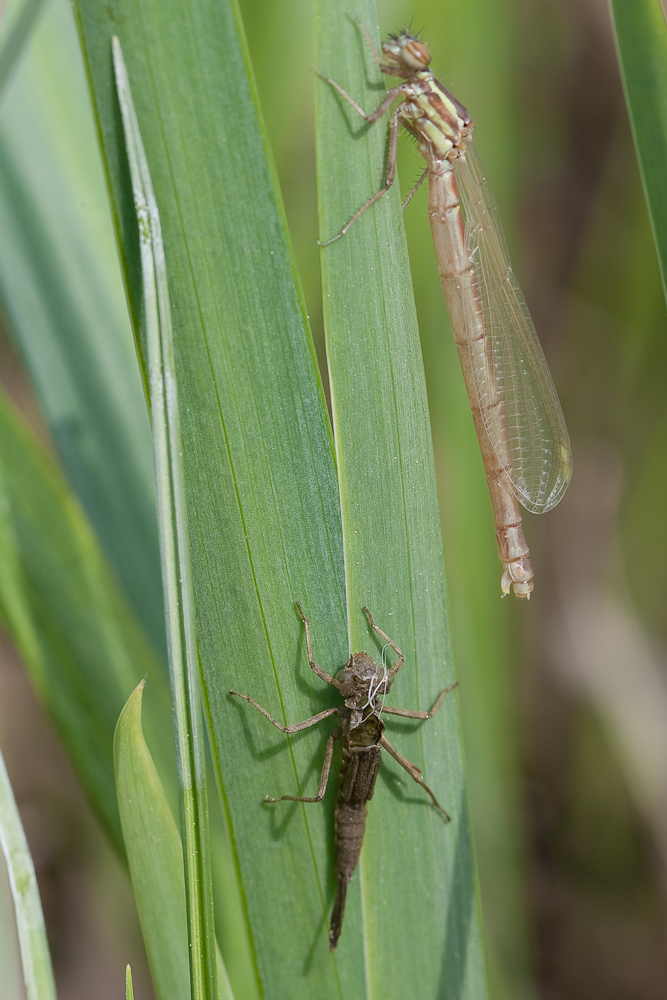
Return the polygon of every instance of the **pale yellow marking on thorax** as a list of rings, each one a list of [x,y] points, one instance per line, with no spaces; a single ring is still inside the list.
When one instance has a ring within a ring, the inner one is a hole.
[[[402,116],[409,128],[417,138],[420,151],[428,161],[430,158],[443,159],[461,142],[467,125],[448,95],[438,84],[430,70],[426,70],[416,75],[415,82],[406,85],[404,91],[406,98],[401,108]]]

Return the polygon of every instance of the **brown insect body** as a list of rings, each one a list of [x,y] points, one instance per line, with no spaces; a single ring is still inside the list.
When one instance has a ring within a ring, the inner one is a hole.
[[[297,608],[305,625],[309,664],[321,679],[337,688],[345,700],[345,705],[328,709],[308,719],[290,726],[283,726],[250,696],[231,691],[230,694],[246,699],[282,732],[290,734],[309,727],[332,715],[339,716],[340,724],[329,736],[317,796],[311,797],[286,795],[279,798],[265,797],[265,802],[273,803],[283,800],[306,802],[320,802],[326,792],[335,739],[341,743],[342,755],[335,818],[336,875],[337,891],[330,924],[329,943],[331,952],[336,948],[341,931],[348,885],[358,864],[364,835],[367,812],[366,803],[372,798],[381,760],[381,750],[385,748],[409,774],[430,796],[434,804],[448,821],[448,815],[423,780],[420,769],[400,755],[384,736],[385,725],[380,716],[383,712],[413,719],[428,719],[438,710],[445,696],[454,685],[441,691],[432,709],[428,712],[385,707],[384,700],[404,659],[400,649],[374,622],[368,609],[364,608],[373,630],[383,638],[398,656],[391,669],[379,665],[365,652],[353,654],[347,664],[333,677],[320,668],[313,660],[309,624],[298,604]]]
[[[346,697],[344,709],[339,709],[341,720],[337,736],[343,749],[336,808],[334,816],[336,856],[335,867],[337,889],[330,927],[330,949],[335,949],[341,931],[348,885],[358,864],[365,830],[367,812],[366,803],[372,798],[381,760],[380,742],[385,728],[375,709],[373,693],[383,698],[390,686],[387,682],[387,673],[382,671],[368,653],[353,654],[348,663],[336,676],[340,692]]]

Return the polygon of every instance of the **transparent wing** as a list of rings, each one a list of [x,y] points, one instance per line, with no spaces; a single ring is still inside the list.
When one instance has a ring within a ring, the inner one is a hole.
[[[454,172],[465,218],[466,241],[473,270],[478,312],[473,301],[467,304],[466,324],[469,332],[479,329],[481,307],[487,345],[483,354],[470,348],[475,386],[487,433],[518,500],[529,511],[541,513],[552,509],[563,496],[572,475],[572,458],[569,437],[555,387],[524,298],[510,264],[497,206],[471,141],[464,156],[455,161]],[[489,405],[496,399],[500,400],[502,415]]]

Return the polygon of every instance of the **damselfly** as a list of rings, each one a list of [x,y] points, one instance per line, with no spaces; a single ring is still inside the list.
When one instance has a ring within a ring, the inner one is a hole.
[[[395,177],[398,127],[402,123],[414,137],[428,166],[413,191],[426,176],[429,180],[429,217],[440,274],[484,464],[493,509],[499,555],[504,567],[501,585],[504,595],[512,589],[518,597],[529,598],[534,586],[534,577],[518,504],[535,513],[547,512],[561,500],[573,473],[570,442],[555,387],[524,298],[511,267],[496,204],[472,142],[473,123],[466,109],[437,81],[429,67],[431,58],[428,46],[407,31],[389,38],[379,54],[366,30],[362,28],[381,71],[405,81],[389,90],[378,108],[368,115],[335,80],[323,77],[369,124],[377,121],[400,98],[390,120],[388,168],[384,187],[366,202],[335,237],[320,244],[326,246],[342,236],[391,186]]]
[[[418,720],[427,720],[437,712],[453,685],[441,691],[430,711],[393,708],[385,705],[384,700],[404,660],[401,650],[375,623],[369,610],[363,609],[372,628],[396,654],[397,659],[388,670],[384,661],[380,666],[365,652],[353,654],[345,666],[333,677],[314,662],[308,621],[297,603],[297,609],[304,623],[309,664],[319,678],[338,689],[345,701],[344,705],[327,709],[304,721],[284,727],[250,696],[231,691],[231,695],[245,699],[261,712],[272,724],[286,734],[296,733],[336,714],[339,718],[339,726],[328,737],[317,796],[310,797],[286,795],[277,798],[265,797],[265,802],[272,803],[285,800],[312,803],[321,802],[326,791],[333,754],[334,741],[339,740],[343,749],[337,802],[334,816],[336,853],[335,871],[337,886],[329,933],[330,951],[336,949],[341,931],[348,886],[359,860],[365,828],[367,811],[366,803],[372,798],[381,760],[381,750],[385,749],[427,793],[438,810],[449,820],[448,815],[423,779],[421,770],[397,752],[384,735],[383,713]]]

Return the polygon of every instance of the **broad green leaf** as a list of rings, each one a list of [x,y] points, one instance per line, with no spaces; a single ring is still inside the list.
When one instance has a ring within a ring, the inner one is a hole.
[[[180,837],[141,728],[142,682],[130,697],[119,719],[114,740],[115,771],[121,821],[135,897],[156,992],[159,1000],[186,1000],[190,995],[188,944],[182,847]],[[219,998],[232,997],[223,968],[218,969]]]
[[[31,437],[5,400],[0,396],[0,614],[24,660],[36,690],[49,711],[92,804],[119,848],[121,843],[113,774],[112,743],[115,723],[129,693],[142,676],[148,676],[151,694],[151,737],[162,762],[171,751],[160,720],[168,716],[166,687],[154,656],[107,565],[81,509],[69,491],[58,469]]]
[[[664,291],[667,297],[667,176],[665,170],[667,159],[667,25],[664,11],[658,0],[610,0],[618,55],[631,125],[659,261]]]
[[[368,604],[378,624],[399,644],[407,659],[389,695],[390,704],[427,710],[452,677],[441,536],[423,370],[397,184],[342,239],[322,249],[323,297],[343,519],[348,606],[352,647],[380,655],[383,643],[370,633],[361,608]],[[484,997],[486,989],[468,811],[455,694],[433,720],[420,724],[390,724],[389,737],[399,751],[423,769],[425,779],[453,818],[447,825],[425,795],[393,761],[383,763],[385,782],[381,782],[369,813],[361,877],[362,911],[348,916],[347,933],[358,931],[364,944],[369,996]],[[386,132],[384,126],[370,127],[322,80],[315,91],[321,240],[329,239],[383,183],[386,166]],[[384,95],[381,75],[363,36],[347,12],[348,3],[319,3],[317,67],[340,83],[368,111],[374,110]],[[373,3],[356,2],[352,11],[378,41]]]
[[[193,594],[182,461],[183,449],[173,343],[173,331],[160,219],[119,40],[115,35],[112,40],[114,70],[137,219],[143,286],[143,339],[145,343],[151,416],[155,453],[158,515],[169,660],[180,798],[192,1000],[214,1000],[217,993],[215,942],[207,793],[201,695],[194,623]]]
[[[27,1000],[56,1000],[55,985],[35,870],[2,755],[0,753],[0,842],[6,863],[13,895]]]
[[[292,603],[300,599],[321,639],[320,663],[333,670],[348,659],[339,505],[331,441],[321,389],[254,96],[235,9],[226,2],[201,0],[186,7],[174,2],[100,4],[80,0],[77,10],[118,226],[132,314],[140,317],[136,225],[111,74],[110,45],[113,32],[120,38],[161,219],[174,330],[197,616],[197,633],[214,754],[239,869],[261,989],[266,997],[363,996],[364,972],[357,949],[329,955],[326,930],[332,897],[332,801],[324,807],[285,806],[282,811],[261,805],[266,792],[293,792],[313,781],[326,734],[314,732],[287,741],[248,705],[229,698],[229,688],[252,694],[278,716],[294,722],[322,708],[331,696],[311,674],[305,657],[303,628]]]
[[[78,41],[70,7],[65,0],[50,0],[2,98],[0,113],[0,296],[8,327],[28,371],[65,472],[157,653],[164,654],[164,621],[156,527],[152,446],[120,273],[108,201]]]

